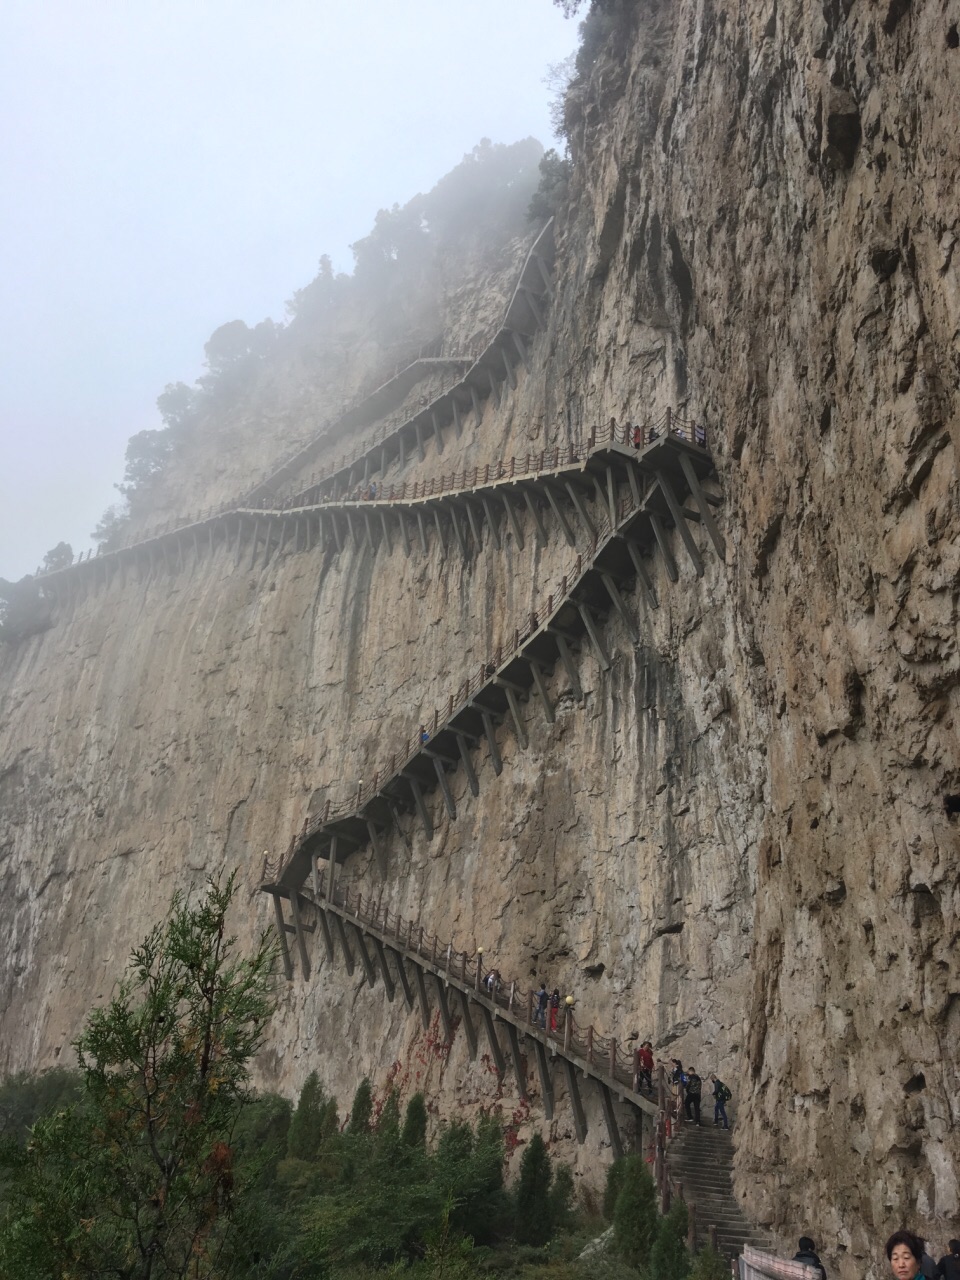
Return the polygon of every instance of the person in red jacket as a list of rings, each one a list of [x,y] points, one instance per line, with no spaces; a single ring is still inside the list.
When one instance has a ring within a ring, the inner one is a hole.
[[[648,1091],[652,1091],[652,1074],[654,1066],[654,1060],[651,1041],[647,1040],[637,1050],[639,1083],[641,1088],[645,1087]]]

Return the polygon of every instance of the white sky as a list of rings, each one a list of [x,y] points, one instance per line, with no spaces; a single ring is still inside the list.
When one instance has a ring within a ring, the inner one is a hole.
[[[377,210],[427,190],[484,136],[507,143],[532,134],[550,146],[546,69],[576,47],[578,29],[548,0],[368,0],[350,6],[323,0],[1,0],[0,25],[0,576],[15,579],[32,570],[61,538],[79,550],[116,493],[128,436],[160,424],[154,401],[167,382],[192,381],[202,369],[203,343],[226,320],[284,319],[284,301],[314,276],[320,254],[329,253],[338,269],[352,269],[348,245],[370,230]]]

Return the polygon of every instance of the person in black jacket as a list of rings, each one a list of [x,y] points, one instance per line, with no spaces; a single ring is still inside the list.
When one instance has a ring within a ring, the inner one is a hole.
[[[685,1109],[687,1120],[700,1124],[702,1081],[695,1068],[690,1067],[686,1074]]]
[[[960,1240],[951,1239],[948,1243],[949,1252],[940,1259],[938,1266],[938,1276],[943,1280],[960,1280]]]
[[[815,1268],[819,1269],[822,1280],[827,1280],[826,1272],[816,1251],[815,1241],[809,1237],[805,1236],[799,1239],[798,1244],[799,1248],[793,1260]]]

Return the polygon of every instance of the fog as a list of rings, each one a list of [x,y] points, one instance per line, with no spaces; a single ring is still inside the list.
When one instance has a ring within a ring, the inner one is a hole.
[[[202,370],[204,341],[225,320],[284,320],[284,301],[313,278],[324,252],[339,270],[351,270],[349,244],[369,232],[377,211],[428,189],[483,137],[506,143],[532,134],[551,146],[546,69],[574,49],[578,31],[549,0],[370,0],[349,10],[328,0],[146,0],[138,6],[113,0],[6,0],[0,11],[0,198],[4,299],[0,337],[0,575],[13,579],[32,571],[61,538],[81,550],[123,477],[125,441],[137,431],[161,425],[154,400],[169,382],[191,382]]]

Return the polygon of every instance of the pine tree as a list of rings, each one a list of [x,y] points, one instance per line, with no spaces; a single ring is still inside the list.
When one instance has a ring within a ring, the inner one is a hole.
[[[544,1245],[552,1234],[550,1187],[553,1172],[550,1157],[540,1134],[535,1134],[523,1154],[515,1200],[515,1236],[518,1242],[533,1245]]]
[[[370,1130],[373,1107],[372,1091],[369,1079],[365,1077],[361,1082],[355,1094],[346,1131],[353,1135],[367,1134]]]
[[[319,1154],[326,1134],[325,1129],[327,1098],[314,1070],[307,1078],[301,1091],[296,1109],[291,1120],[287,1144],[288,1154],[299,1159],[312,1160]]]

